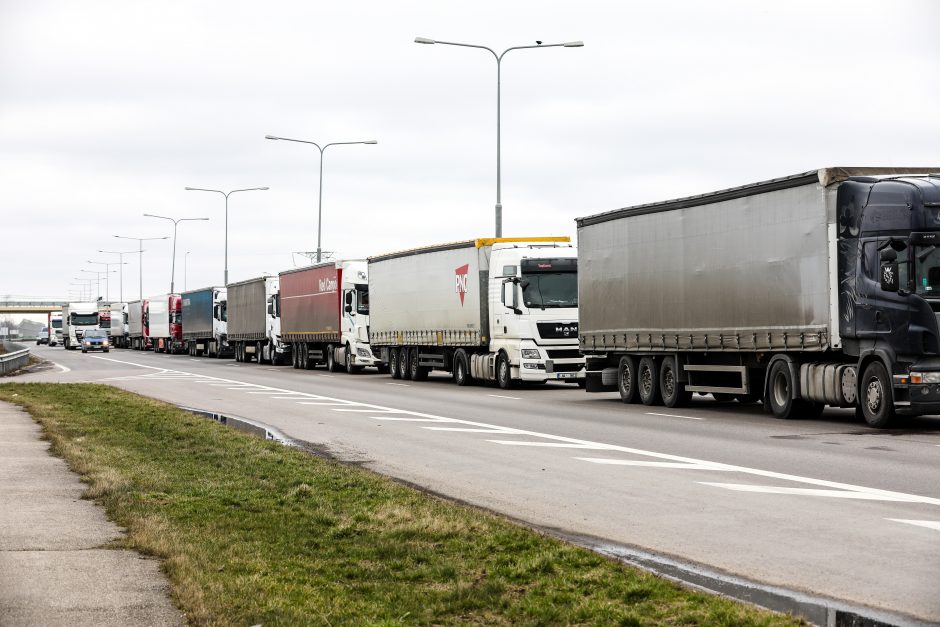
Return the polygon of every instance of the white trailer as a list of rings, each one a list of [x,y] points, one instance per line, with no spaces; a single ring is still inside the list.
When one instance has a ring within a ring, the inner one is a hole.
[[[517,382],[542,382],[553,380],[583,383],[585,361],[578,351],[577,282],[577,253],[567,237],[478,239],[378,256],[369,258],[370,342],[394,378],[422,380],[432,369],[450,372],[459,386],[476,379],[496,382],[505,389]]]

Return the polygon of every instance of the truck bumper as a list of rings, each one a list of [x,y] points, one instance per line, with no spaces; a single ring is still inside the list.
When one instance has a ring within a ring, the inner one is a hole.
[[[356,342],[350,345],[353,355],[353,364],[357,366],[378,366],[382,361],[374,355],[370,345],[366,343]]]

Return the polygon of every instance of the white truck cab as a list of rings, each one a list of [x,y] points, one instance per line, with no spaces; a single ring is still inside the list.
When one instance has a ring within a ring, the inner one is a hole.
[[[346,346],[350,349],[353,365],[358,366],[376,366],[378,361],[372,352],[368,334],[369,326],[369,304],[368,263],[364,260],[342,262],[342,289],[341,345],[338,350],[343,352],[335,357],[338,363],[345,363]]]
[[[85,332],[99,329],[99,310],[97,302],[77,302],[64,305],[62,314],[63,328],[63,337],[64,345],[67,350],[74,350],[81,347]]]

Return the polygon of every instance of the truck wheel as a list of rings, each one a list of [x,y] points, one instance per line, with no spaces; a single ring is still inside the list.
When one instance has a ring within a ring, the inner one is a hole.
[[[637,381],[635,360],[631,356],[626,356],[621,358],[618,368],[618,388],[621,399],[625,404],[637,403]]]
[[[419,356],[419,348],[415,348],[410,351],[410,369],[411,379],[415,381],[422,381],[427,379],[429,371],[427,367],[420,365]]]
[[[462,350],[458,350],[454,357],[453,375],[455,383],[459,386],[466,386],[470,384],[472,380],[469,370],[468,358],[466,352]]]
[[[399,350],[394,348],[389,350],[388,356],[389,362],[388,364],[390,376],[396,380],[401,378],[401,374],[399,368]]]
[[[650,357],[643,357],[639,363],[637,371],[637,382],[638,394],[642,403],[649,406],[661,404],[662,400],[660,395],[659,382],[659,374],[657,365],[654,359]]]
[[[893,392],[889,375],[883,364],[879,361],[874,361],[866,367],[861,383],[859,400],[864,418],[868,425],[875,428],[886,428],[894,421]]]
[[[514,386],[514,382],[511,377],[511,367],[508,358],[505,354],[500,354],[497,360],[496,373],[497,383],[501,389],[506,390],[510,389]]]
[[[259,365],[263,364],[263,351],[264,345],[261,341],[255,342],[255,350],[254,357],[256,361]]]
[[[409,357],[411,352],[409,348],[404,347],[399,350],[398,363],[400,374],[402,380],[411,380],[410,362]]]
[[[361,372],[362,367],[354,365],[352,351],[351,347],[348,343],[345,348],[345,370],[347,374],[355,374]]]
[[[334,345],[330,344],[326,346],[326,368],[328,372],[333,373],[339,370],[335,360],[335,349]]]
[[[691,393],[686,391],[684,385],[679,380],[679,374],[675,357],[670,356],[664,359],[661,366],[659,380],[660,388],[664,405],[670,408],[673,408],[685,406],[691,399]]]
[[[770,407],[775,417],[782,419],[793,419],[802,417],[810,413],[811,405],[799,399],[793,399],[793,391],[794,387],[790,369],[788,364],[783,360],[775,362],[770,371],[768,393]]]

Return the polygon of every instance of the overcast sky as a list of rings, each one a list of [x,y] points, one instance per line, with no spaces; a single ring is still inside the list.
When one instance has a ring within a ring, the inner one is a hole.
[[[229,264],[231,281],[294,267],[292,252],[316,249],[319,152],[312,146],[264,140],[266,133],[325,142],[377,139],[378,145],[335,146],[325,151],[323,200],[323,248],[349,258],[492,234],[495,195],[496,63],[487,51],[413,43],[415,37],[506,47],[583,39],[585,47],[511,51],[503,61],[502,135],[504,235],[575,235],[574,218],[629,205],[708,191],[828,166],[940,166],[939,2],[929,1],[648,2],[540,1],[177,2],[0,0],[0,294],[67,297],[87,260],[116,260],[96,250],[136,250],[137,244],[112,235],[152,237],[172,234],[171,223],[143,217],[142,213],[211,218],[179,225],[176,284],[189,289],[223,282],[224,206],[221,195],[183,191],[185,186],[227,189],[270,185],[270,191],[235,194],[230,199]],[[143,295],[169,291],[171,247],[169,240],[145,244]],[[138,255],[125,255],[124,300],[138,298]],[[118,274],[114,274],[109,297],[119,299]]]

